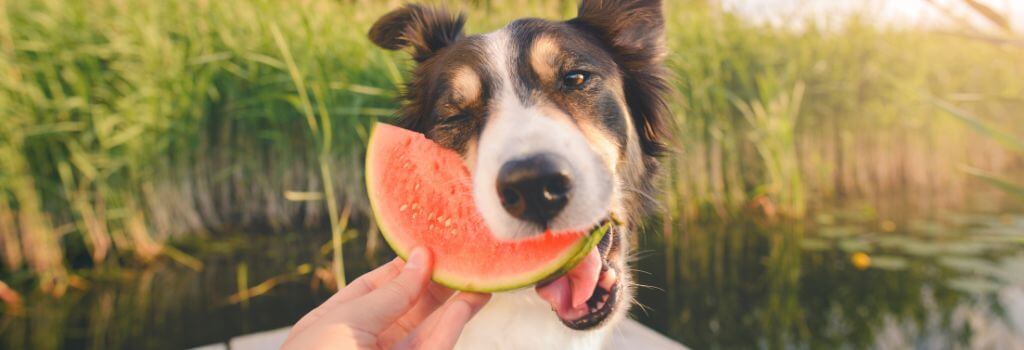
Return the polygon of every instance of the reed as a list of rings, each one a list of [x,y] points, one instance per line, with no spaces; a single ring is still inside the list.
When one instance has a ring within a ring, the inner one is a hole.
[[[979,134],[1000,144],[1018,155],[1024,155],[1024,137],[1019,137],[1012,132],[1008,132],[1003,129],[967,112],[952,106],[940,100],[936,100],[932,102],[952,117],[973,129]],[[963,172],[981,180],[1004,192],[1019,198],[1024,198],[1024,185],[1004,178],[989,171],[964,164],[961,168]]]
[[[391,119],[409,63],[403,54],[383,52],[370,44],[364,33],[378,16],[402,3],[398,1],[261,0],[180,1],[0,0],[0,238],[5,272],[27,269],[42,276],[57,294],[65,284],[67,269],[130,265],[165,256],[195,266],[181,251],[161,249],[174,236],[248,228],[277,232],[298,228],[330,227],[331,236],[309,238],[332,243],[337,284],[344,285],[344,237],[349,216],[363,221],[369,215],[362,187],[361,153],[373,121]],[[798,217],[820,205],[845,198],[878,196],[893,191],[920,191],[955,203],[972,179],[956,169],[965,165],[1008,176],[1021,165],[1020,155],[944,116],[927,95],[980,116],[1010,135],[1024,135],[1017,112],[1024,103],[1024,53],[1021,49],[918,29],[879,28],[860,16],[841,23],[805,22],[799,30],[747,22],[702,1],[668,3],[669,65],[675,73],[673,152],[666,161],[662,198],[669,198],[670,220],[681,221],[732,217],[755,204],[763,212]],[[469,11],[471,33],[495,29],[516,16],[564,17],[573,14],[573,1],[492,0],[451,5]]]
[[[1023,84],[1012,76],[1022,73],[1024,49],[915,28],[901,29],[877,27],[867,18],[857,16],[833,23],[794,18],[801,30],[753,24],[707,6],[679,4],[670,16],[670,64],[677,76],[677,136],[675,156],[669,160],[672,173],[666,179],[668,189],[679,193],[688,209],[681,209],[692,219],[710,216],[729,217],[758,197],[757,206],[798,217],[811,208],[853,197],[875,197],[896,191],[922,193],[922,197],[948,203],[959,202],[972,180],[956,169],[967,164],[1007,175],[1020,168],[1021,159],[1000,145],[999,140],[974,133],[932,103],[935,97],[951,103],[958,109],[985,116],[987,123],[1018,139],[1024,134],[1016,111],[1024,102]]]

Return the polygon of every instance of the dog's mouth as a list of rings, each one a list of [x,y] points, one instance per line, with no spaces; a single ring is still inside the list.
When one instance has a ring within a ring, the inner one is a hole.
[[[598,326],[612,314],[616,306],[620,289],[621,273],[613,260],[614,256],[613,251],[618,249],[620,239],[615,225],[611,225],[612,229],[606,233],[597,246],[574,268],[559,278],[539,284],[535,289],[540,297],[548,302],[559,318],[566,326],[578,330],[585,330]],[[605,220],[597,226],[606,224],[609,220]]]

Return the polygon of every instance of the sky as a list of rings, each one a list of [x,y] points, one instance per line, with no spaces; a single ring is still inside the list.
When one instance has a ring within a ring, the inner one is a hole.
[[[787,18],[804,18],[809,15],[825,20],[840,18],[850,13],[866,11],[881,24],[890,25],[901,25],[948,26],[954,23],[940,11],[926,0],[719,0],[726,10],[760,21],[766,21],[778,24],[784,24]],[[1016,32],[1024,32],[1024,0],[978,0],[979,2],[1010,16],[1012,26]],[[961,15],[974,14],[971,10],[964,5],[964,0],[932,0],[937,4]],[[973,15],[968,18],[979,27],[985,29],[989,24],[981,17]]]

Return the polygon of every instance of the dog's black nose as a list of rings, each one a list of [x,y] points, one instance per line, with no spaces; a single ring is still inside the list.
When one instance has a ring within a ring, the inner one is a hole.
[[[568,162],[563,158],[549,154],[537,154],[528,157],[510,161],[504,164],[500,170],[497,179],[497,189],[503,205],[507,212],[517,218],[533,222],[547,227],[549,222],[563,210],[568,203],[572,185],[571,171]]]

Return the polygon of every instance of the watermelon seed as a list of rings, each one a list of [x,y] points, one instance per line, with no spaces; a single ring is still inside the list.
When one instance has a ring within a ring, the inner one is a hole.
[[[399,208],[400,212],[403,212],[407,210],[408,208],[408,204],[404,204]]]
[[[420,186],[420,184],[418,181],[414,186],[414,190],[419,190]]]
[[[437,221],[440,223],[445,221],[445,217],[442,215],[441,215],[437,217]]]
[[[444,221],[444,226],[446,227],[450,227],[451,225],[451,219],[448,219]]]

